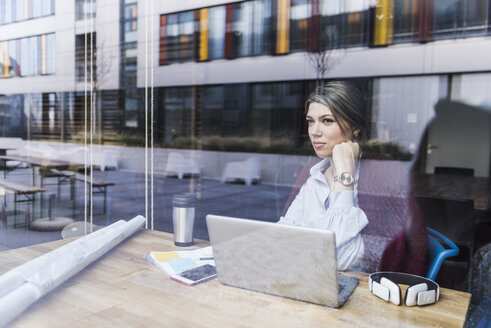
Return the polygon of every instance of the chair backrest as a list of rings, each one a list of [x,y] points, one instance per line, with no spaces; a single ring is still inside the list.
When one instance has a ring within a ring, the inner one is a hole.
[[[429,267],[427,277],[432,280],[435,280],[437,276],[441,266],[444,260],[449,257],[455,256],[459,254],[459,248],[450,240],[442,234],[435,230],[427,227],[428,233],[429,259]],[[444,243],[446,247],[441,243]]]
[[[434,168],[434,173],[437,174],[457,175],[470,176],[474,176],[474,169],[469,168],[451,167],[438,167],[438,166]]]

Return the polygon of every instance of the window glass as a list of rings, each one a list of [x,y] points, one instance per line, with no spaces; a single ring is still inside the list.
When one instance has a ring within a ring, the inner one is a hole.
[[[56,50],[55,35],[56,34],[52,33],[46,35],[46,71],[47,74],[54,74],[56,71]]]
[[[14,21],[12,15],[12,5],[14,0],[4,0],[4,20],[5,24],[10,23]]]
[[[32,2],[32,16],[33,18],[40,17],[42,14],[42,0],[31,0]]]
[[[85,81],[85,74],[87,74],[87,79],[90,80],[91,68],[91,42],[93,43],[92,48],[94,55],[92,61],[92,72],[97,72],[97,60],[96,56],[97,52],[97,46],[96,33],[91,34],[87,34],[87,54],[85,55],[85,34],[76,35],[75,40],[75,46],[76,44],[75,53],[75,77],[76,81]],[[85,73],[85,58],[87,55],[87,67],[87,73]]]
[[[346,24],[346,17],[343,12],[342,2],[338,1],[332,1],[318,3],[321,16],[320,21],[320,34],[317,41],[319,45],[315,48],[326,49],[333,49],[340,48],[345,46]]]
[[[263,55],[271,53],[271,0],[257,0],[253,2],[253,55]]]
[[[194,36],[194,11],[179,13],[179,57],[180,61],[187,61],[193,59],[193,55],[194,43],[193,44]]]
[[[4,6],[5,6],[4,4],[5,0],[0,0],[0,25],[4,24],[5,16],[4,9],[5,11]]]
[[[29,47],[29,43],[28,38],[21,38],[20,41],[21,50],[20,52],[21,56],[20,60],[21,64],[20,70],[21,74],[21,76],[26,76],[30,75],[30,64],[29,52],[30,54]]]
[[[291,51],[299,51],[307,49],[308,22],[309,18],[311,15],[311,6],[307,0],[292,0],[290,10],[290,41]]]
[[[15,4],[15,21],[19,21],[24,20],[24,1],[16,1]]]
[[[15,137],[19,138],[26,139],[27,136],[26,129],[27,126],[24,114],[24,102],[25,96],[17,94],[15,95],[0,95],[0,136],[5,137]]]
[[[179,33],[178,14],[172,14],[166,16],[165,39],[164,38],[166,53],[166,62],[170,63],[178,61],[179,57]]]
[[[393,11],[394,18],[393,21],[393,43],[410,42],[419,38],[419,27],[420,22],[419,15],[420,17],[418,2],[413,1],[409,0],[394,0]]]
[[[165,88],[163,101],[164,111],[164,122],[165,126],[164,139],[165,144],[172,144],[179,141],[179,137],[184,138],[192,136],[194,134],[192,128],[191,121],[192,123],[193,108],[192,89],[187,87],[182,88]]]
[[[250,135],[249,90],[249,85],[234,85],[227,85],[203,87],[202,120],[201,124],[204,137],[242,137]]]
[[[42,0],[41,7],[42,5],[41,11],[41,15],[44,16],[50,15],[52,12],[52,7],[51,9],[52,1],[50,0]]]
[[[402,153],[410,154],[414,154],[416,150],[425,127],[434,116],[434,107],[438,100],[446,97],[447,83],[447,79],[442,79],[438,76],[422,77],[381,78],[374,80],[371,138],[382,144],[389,145],[393,145],[399,148]],[[421,96],[413,97],[414,93]]]
[[[5,69],[7,63],[6,62],[7,55],[6,55],[8,52],[7,46],[8,46],[6,41],[0,41],[0,77],[8,77],[8,73]]]
[[[41,74],[41,44],[40,46],[41,40],[40,36],[34,36],[29,38],[29,44],[30,64],[29,75],[34,75]]]
[[[300,134],[303,120],[302,111],[304,101],[304,97],[302,83],[298,82],[284,82],[282,83],[276,83],[256,84],[252,86],[252,122],[254,122],[252,129],[252,136],[264,139],[268,143],[273,142],[294,145],[300,144]]]
[[[224,57],[225,35],[226,11],[225,6],[219,6],[210,8],[209,15],[209,20],[210,24],[209,31],[209,59],[218,59]]]
[[[488,17],[490,3],[489,1],[475,0],[466,0],[462,8],[465,15],[463,19],[464,31],[465,36],[482,35],[486,34],[486,28],[488,24],[489,20],[489,15]]]
[[[8,43],[8,47],[9,67],[9,75],[10,77],[14,77],[19,75],[18,68],[18,63],[17,52],[18,54],[17,48],[18,40],[9,40]]]
[[[96,0],[76,0],[76,19],[79,20],[88,19],[96,17]]]
[[[346,32],[347,32],[346,39],[346,46],[362,46],[368,44],[368,35],[367,31],[368,21],[369,14],[368,11],[360,11],[362,12],[346,13],[346,21],[347,25]]]
[[[234,3],[233,8],[232,41],[233,57],[251,56],[252,26],[252,11],[253,7],[251,2],[245,2],[241,3],[235,4]]]

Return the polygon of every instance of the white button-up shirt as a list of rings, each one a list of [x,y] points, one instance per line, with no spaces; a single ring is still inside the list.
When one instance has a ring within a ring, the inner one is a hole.
[[[361,260],[364,252],[364,247],[361,232],[364,227],[368,224],[368,220],[364,212],[358,207],[357,200],[357,189],[359,173],[359,163],[355,171],[355,183],[353,191],[340,191],[332,192],[324,175],[325,170],[330,166],[330,160],[326,158],[312,167],[310,170],[310,176],[302,187],[283,218],[281,217],[279,223],[313,228],[330,230],[334,232],[336,237],[337,265],[339,270],[347,270]]]

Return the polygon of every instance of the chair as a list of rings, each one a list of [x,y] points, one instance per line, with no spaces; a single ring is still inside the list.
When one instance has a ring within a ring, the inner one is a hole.
[[[444,260],[449,257],[455,256],[459,254],[459,248],[450,240],[442,234],[435,230],[428,227],[427,226],[428,234],[429,260],[429,269],[427,275],[427,279],[435,280],[437,276],[441,266]],[[446,244],[450,248],[445,248],[442,242]]]
[[[246,185],[251,185],[253,181],[259,182],[261,178],[261,175],[259,159],[256,157],[251,157],[246,160],[240,161],[230,162],[226,164],[222,177],[221,181],[224,183],[229,180],[234,180],[239,179],[244,181]]]
[[[182,179],[185,174],[196,175],[201,175],[201,170],[199,165],[197,161],[190,158],[186,158],[181,154],[177,152],[170,152],[167,160],[167,164],[164,173],[165,176],[172,175],[177,175],[179,179]]]
[[[455,175],[470,176],[474,176],[474,169],[469,168],[451,167],[442,167],[436,166],[434,169],[434,174],[436,174],[443,175],[441,174],[450,175]]]
[[[474,250],[476,217],[475,215],[474,204],[472,200],[458,199],[452,199],[424,196],[415,196],[416,199],[422,211],[425,221],[425,225],[439,232],[456,244],[459,249],[459,254],[454,258],[445,262],[440,270],[439,278],[439,282],[442,287],[463,290],[467,290],[469,287],[464,285],[464,281],[472,266],[472,255]]]

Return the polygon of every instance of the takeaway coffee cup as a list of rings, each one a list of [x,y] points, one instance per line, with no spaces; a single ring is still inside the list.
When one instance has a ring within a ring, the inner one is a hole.
[[[180,194],[174,195],[172,202],[173,210],[173,218],[174,238],[174,242],[176,246],[189,246],[194,244],[193,239],[193,229],[195,213],[196,195],[191,193]]]

